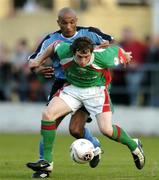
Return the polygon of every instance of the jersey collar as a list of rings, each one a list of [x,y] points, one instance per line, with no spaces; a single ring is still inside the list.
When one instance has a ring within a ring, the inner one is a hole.
[[[61,37],[65,39],[69,40],[73,38],[77,35],[78,31],[77,33],[77,30],[73,36],[68,38],[66,37],[61,33]]]

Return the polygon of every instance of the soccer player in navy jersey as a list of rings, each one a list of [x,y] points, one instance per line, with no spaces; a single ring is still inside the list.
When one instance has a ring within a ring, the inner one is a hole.
[[[39,45],[35,52],[29,57],[29,59],[33,59],[41,55],[49,45],[53,43],[58,40],[66,42],[72,44],[72,42],[76,39],[80,37],[86,36],[91,39],[94,44],[94,45],[101,46],[107,46],[113,39],[113,37],[102,32],[98,29],[93,27],[81,27],[77,26],[77,19],[76,14],[74,10],[70,8],[64,8],[60,10],[58,14],[58,18],[57,22],[60,28],[61,29],[53,33],[48,34],[42,41]],[[70,134],[76,138],[84,138],[90,140],[93,144],[95,148],[100,146],[100,143],[97,138],[92,135],[91,133],[85,126],[86,121],[89,119],[89,114],[83,106],[82,108],[75,113],[72,117],[70,121],[69,130],[70,130]],[[33,72],[44,74],[44,76],[48,78],[52,77],[52,76],[54,72],[55,79],[48,101],[49,102],[57,91],[59,89],[63,87],[63,85],[66,81],[65,76],[60,64],[57,54],[56,54],[52,56],[53,63],[53,67],[48,67],[40,66],[42,67],[32,69]],[[38,178],[45,177],[49,176],[48,171],[52,171],[53,167],[53,165],[51,165],[49,170],[40,171],[36,168],[37,164],[37,162],[28,162],[27,166],[37,172],[33,173],[33,177]],[[94,168],[98,165],[100,158],[100,154],[97,154],[90,163],[90,167]],[[40,160],[43,159],[43,150],[42,146],[43,140],[41,140],[39,148]],[[63,118],[61,118],[56,121],[57,128]]]

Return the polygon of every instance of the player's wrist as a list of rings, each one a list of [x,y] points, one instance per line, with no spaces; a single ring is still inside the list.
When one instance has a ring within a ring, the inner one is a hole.
[[[125,50],[121,48],[119,48],[118,53],[118,57],[121,64],[123,64],[127,62],[127,59]]]

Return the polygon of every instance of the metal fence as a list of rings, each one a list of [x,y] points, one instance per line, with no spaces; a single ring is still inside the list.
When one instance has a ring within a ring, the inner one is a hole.
[[[111,95],[114,101],[118,104],[126,104],[131,105],[131,96],[136,96],[136,102],[132,105],[138,105],[155,106],[159,106],[159,64],[145,64],[138,67],[135,67],[135,69],[127,68],[122,69],[124,68],[119,67],[113,70],[113,78],[111,91]],[[130,85],[129,87],[129,83],[132,83],[131,87]],[[120,77],[115,78],[117,77],[116,76],[122,76]],[[130,78],[128,83],[128,77],[129,78]],[[138,81],[140,82],[134,82],[136,81],[134,80]]]

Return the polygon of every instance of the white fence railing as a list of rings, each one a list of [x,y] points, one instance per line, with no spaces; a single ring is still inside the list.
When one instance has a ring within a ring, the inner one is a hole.
[[[29,132],[27,133],[34,132],[39,132],[40,126],[41,114],[42,110],[45,105],[46,104],[19,103],[21,104],[9,103],[0,103],[0,133],[21,132]],[[115,112],[113,116],[113,123],[118,125],[124,128],[127,132],[131,133],[135,133],[147,135],[159,135],[159,109],[157,108],[144,108],[140,107],[140,108],[136,107],[116,106],[115,108]],[[61,133],[68,133],[68,128],[69,120],[70,116],[68,115],[63,121],[59,127],[58,132]],[[98,127],[95,119],[90,123],[86,125],[95,133],[99,133]]]

